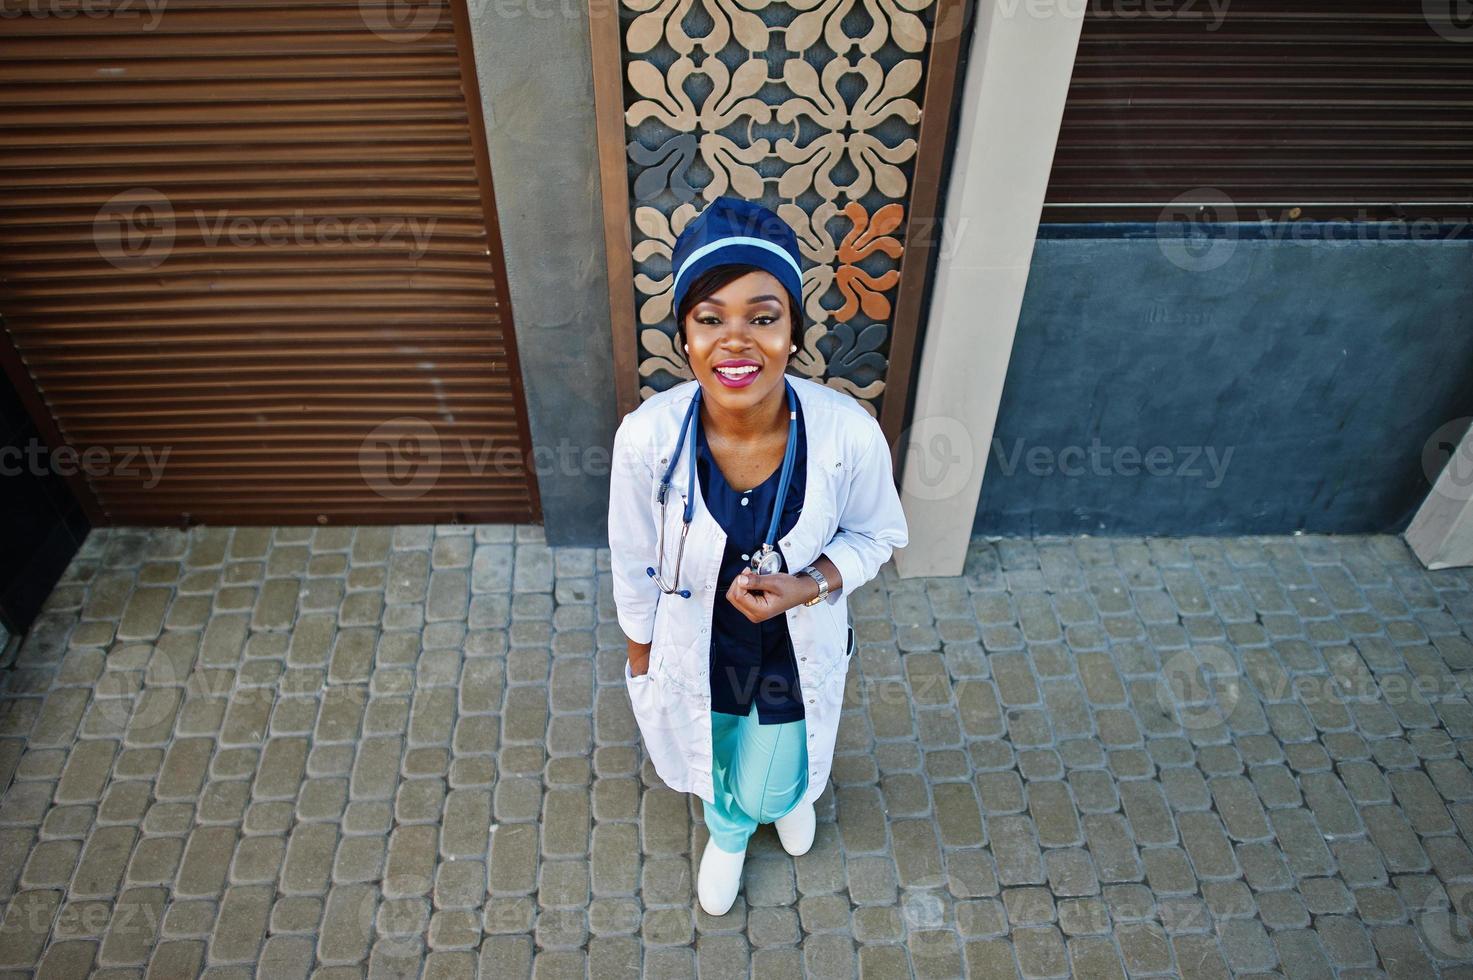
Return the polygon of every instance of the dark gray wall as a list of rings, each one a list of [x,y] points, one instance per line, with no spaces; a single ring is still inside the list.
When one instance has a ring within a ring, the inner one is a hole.
[[[23,633],[31,627],[41,607],[88,533],[89,522],[64,480],[50,464],[52,457],[7,374],[0,370],[0,626],[15,634]],[[4,630],[0,630],[0,651],[4,646]]]
[[[604,254],[593,107],[587,4],[470,4],[474,44],[491,162],[547,537],[555,545],[607,546],[607,453],[616,425],[606,265]]]
[[[1457,421],[1473,414],[1473,242],[1433,235],[1409,242],[1340,227],[1338,240],[1227,237],[1191,246],[1140,229],[1047,227],[1037,244],[974,528],[977,533],[1207,534],[1402,530],[1431,485],[1422,451],[1430,440],[1461,435]],[[617,423],[589,56],[587,5],[542,6],[471,4],[478,71],[548,539],[557,545],[606,545],[607,453]]]
[[[1348,235],[1342,225],[1339,240],[1219,238],[1187,247],[1182,240],[1058,238],[1037,241],[974,529],[976,533],[1198,534],[1401,531],[1431,487],[1423,447],[1437,434],[1455,441],[1473,410],[1473,242],[1432,233],[1418,240],[1389,240],[1374,230]]]

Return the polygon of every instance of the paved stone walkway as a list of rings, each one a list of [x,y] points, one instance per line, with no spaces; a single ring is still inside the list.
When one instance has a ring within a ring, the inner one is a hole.
[[[851,600],[860,645],[815,848],[800,860],[784,855],[770,827],[753,839],[743,898],[720,920],[693,911],[692,858],[705,843],[698,802],[663,788],[643,761],[621,677],[624,642],[613,616],[605,551],[547,548],[539,527],[120,530],[92,533],[4,681],[0,704],[0,977],[412,977],[832,977],[1473,976],[1472,710],[1462,683],[1473,664],[1473,574],[1424,571],[1397,537],[974,540],[964,577],[899,581],[890,568]]]

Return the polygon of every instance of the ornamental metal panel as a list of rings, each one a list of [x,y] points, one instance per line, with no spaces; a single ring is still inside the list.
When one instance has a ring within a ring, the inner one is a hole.
[[[881,421],[893,442],[900,428],[931,253],[941,239],[938,193],[969,6],[950,0],[808,0],[796,4],[721,0],[622,0],[612,18],[605,7],[593,7],[595,60],[617,367],[621,375],[621,409],[691,376],[674,345],[671,250],[683,227],[713,199],[725,193],[765,204],[795,228],[805,261],[802,302],[809,327],[792,364],[795,371],[851,394]]]

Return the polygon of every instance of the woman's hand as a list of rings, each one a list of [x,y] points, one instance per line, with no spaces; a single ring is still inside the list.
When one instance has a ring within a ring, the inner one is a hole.
[[[752,622],[757,623],[770,619],[810,600],[818,594],[818,586],[811,576],[785,573],[771,573],[761,576],[749,571],[737,575],[726,595],[727,600],[738,609]]]
[[[628,653],[629,669],[631,676],[641,676],[648,672],[651,643],[638,643],[628,640]]]

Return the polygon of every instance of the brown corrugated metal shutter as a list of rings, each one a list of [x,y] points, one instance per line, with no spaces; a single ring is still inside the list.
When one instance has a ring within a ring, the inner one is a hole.
[[[44,425],[77,451],[95,447],[93,474],[82,477],[96,519],[112,524],[539,521],[539,508],[464,4],[386,2],[288,3],[115,0],[66,16],[35,12],[0,22],[0,78],[5,82],[6,126],[0,130],[0,240],[7,356],[51,416]]]
[[[1158,220],[1164,205],[1189,192],[1208,199],[1217,191],[1241,220],[1313,217],[1359,220],[1419,215],[1456,222],[1473,215],[1473,24],[1453,19],[1452,4],[1382,0],[1231,0],[1219,20],[1208,0],[1164,0],[1158,3],[1091,4],[1086,15],[1044,208],[1043,221]]]

